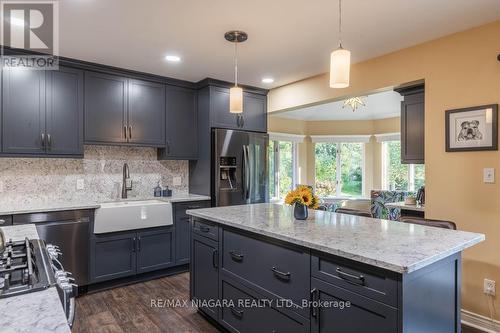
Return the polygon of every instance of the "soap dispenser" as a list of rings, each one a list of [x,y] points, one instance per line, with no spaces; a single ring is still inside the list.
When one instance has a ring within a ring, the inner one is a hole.
[[[161,197],[162,195],[162,189],[160,185],[160,181],[158,181],[157,185],[154,189],[154,197]]]

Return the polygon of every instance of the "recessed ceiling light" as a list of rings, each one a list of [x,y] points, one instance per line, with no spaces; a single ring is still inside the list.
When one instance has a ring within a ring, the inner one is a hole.
[[[275,82],[274,81],[274,80],[273,78],[265,77],[267,78],[263,78],[262,81],[263,83],[267,83],[267,84]]]
[[[181,60],[182,59],[178,56],[174,55],[168,55],[164,58],[168,61],[171,62],[180,62]]]

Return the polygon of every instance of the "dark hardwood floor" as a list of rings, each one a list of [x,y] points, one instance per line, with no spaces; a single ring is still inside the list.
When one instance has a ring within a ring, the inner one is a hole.
[[[76,318],[72,333],[96,333],[105,332],[109,333],[134,332],[148,333],[153,332],[170,332],[174,333],[191,332],[220,332],[198,313],[195,308],[187,307],[166,308],[151,307],[151,299],[160,298],[164,300],[170,299],[189,300],[189,273],[184,273],[173,276],[113,289],[83,296],[77,299]]]
[[[162,308],[151,306],[151,299],[189,300],[189,273],[185,273],[96,293],[85,295],[77,299],[76,320],[72,332],[77,333],[123,333],[129,332],[133,333],[168,332],[176,333],[193,332],[213,333],[220,332],[198,313],[195,308],[188,307]],[[480,333],[480,330],[464,327],[462,333]]]

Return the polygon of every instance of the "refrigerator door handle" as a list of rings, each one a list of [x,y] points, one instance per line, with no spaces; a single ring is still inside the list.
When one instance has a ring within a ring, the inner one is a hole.
[[[249,189],[250,183],[249,185],[250,180],[249,159],[249,150],[248,146],[244,145],[243,147],[244,155],[244,164],[243,168],[244,172],[244,187],[243,189],[244,199],[247,200],[249,199],[249,195],[250,193]]]

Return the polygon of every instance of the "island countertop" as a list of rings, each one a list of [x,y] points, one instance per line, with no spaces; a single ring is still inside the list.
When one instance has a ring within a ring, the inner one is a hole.
[[[304,221],[294,220],[292,207],[278,204],[253,204],[247,205],[188,210],[187,214],[214,222],[287,242],[315,250],[353,260],[400,273],[410,273],[470,247],[485,240],[485,235],[476,233],[437,228],[385,220],[319,211],[309,210],[310,219]]]

